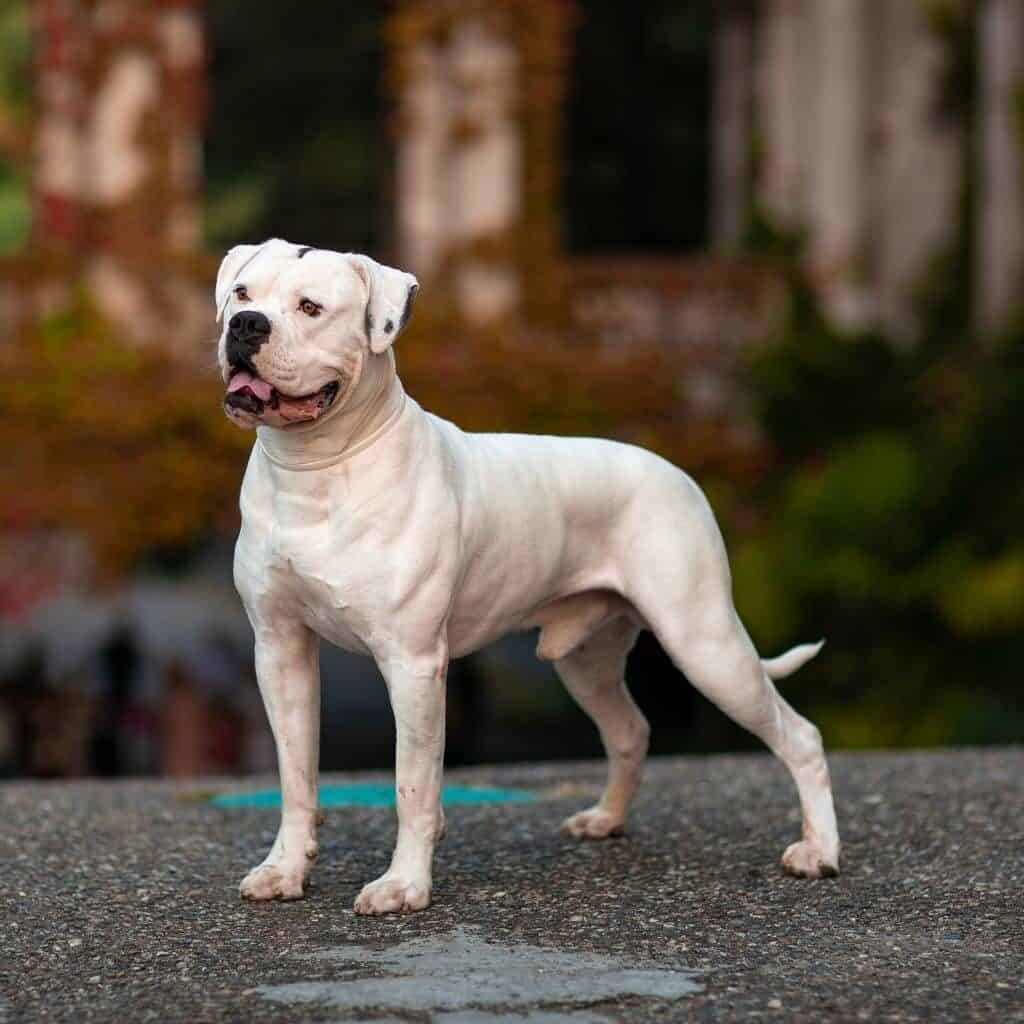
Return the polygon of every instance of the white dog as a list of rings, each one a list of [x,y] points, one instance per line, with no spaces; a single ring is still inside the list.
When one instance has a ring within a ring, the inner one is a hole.
[[[688,475],[646,450],[603,440],[469,433],[422,410],[401,388],[391,347],[408,319],[417,287],[415,277],[367,258],[273,241],[232,248],[219,269],[215,302],[224,327],[219,346],[227,416],[257,433],[241,492],[242,525],[235,556],[235,581],[254,629],[259,684],[277,745],[283,802],[280,830],[267,858],[241,881],[241,895],[251,899],[299,899],[316,854],[319,706],[318,637],[374,658],[387,683],[397,726],[397,842],[389,870],[359,893],[354,909],[363,915],[423,909],[431,902],[433,849],[446,830],[440,799],[443,763],[446,669],[449,657],[467,654],[512,631],[541,627],[538,648],[600,730],[610,766],[599,803],[569,818],[563,827],[576,838],[603,838],[621,831],[647,750],[648,726],[623,685],[624,662],[640,630],[651,629],[688,679],[733,718],[763,740],[788,768],[800,793],[804,836],[782,854],[785,871],[810,878],[837,874],[840,849],[828,771],[818,730],[782,700],[772,683],[812,658],[821,645],[803,645],[771,661],[761,661],[734,610],[726,551],[708,502]]]

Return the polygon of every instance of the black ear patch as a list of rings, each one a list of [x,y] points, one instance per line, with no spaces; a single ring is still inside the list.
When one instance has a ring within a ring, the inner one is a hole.
[[[411,315],[414,300],[419,287],[418,284],[414,284],[409,289],[404,309],[402,315],[399,327],[403,329],[407,323]]]
[[[304,246],[299,248],[297,255],[297,259],[302,259],[305,255],[312,251],[315,251],[315,247],[309,246]]]

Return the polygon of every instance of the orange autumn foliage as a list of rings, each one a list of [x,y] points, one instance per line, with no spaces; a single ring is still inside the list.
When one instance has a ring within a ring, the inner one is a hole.
[[[185,548],[213,534],[231,534],[238,525],[237,494],[252,436],[231,426],[221,412],[222,387],[211,346],[202,366],[173,359],[157,347],[140,348],[118,338],[86,302],[52,318],[0,349],[0,444],[7,457],[0,464],[0,529],[68,527],[90,538],[101,566],[114,574],[128,569],[153,550]],[[659,347],[626,347],[604,350],[590,342],[524,328],[469,329],[435,312],[425,302],[397,346],[398,367],[407,390],[425,407],[472,430],[529,431],[613,437],[649,446],[694,471],[713,471],[731,458],[730,475],[742,472],[743,453],[724,443],[715,424],[687,422],[679,412],[680,365]]]
[[[0,444],[6,456],[0,465],[0,528],[69,528],[89,536],[101,565],[110,571],[126,568],[153,548],[186,545],[212,531],[231,528],[236,519],[236,493],[249,440],[231,427],[219,412],[221,389],[211,358],[207,373],[177,364],[158,348],[138,349],[121,340],[82,302],[75,309],[45,322],[0,348]]]

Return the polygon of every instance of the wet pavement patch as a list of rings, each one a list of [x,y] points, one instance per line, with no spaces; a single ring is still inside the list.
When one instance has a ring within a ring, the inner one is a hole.
[[[697,972],[685,967],[672,968],[605,955],[486,941],[477,929],[457,927],[451,933],[413,938],[386,950],[348,946],[319,951],[315,957],[338,966],[338,978],[261,986],[253,991],[264,999],[291,1006],[311,1004],[346,1014],[344,1020],[358,1020],[359,1013],[429,1013],[434,1024],[596,1024],[609,1019],[588,1006],[628,997],[674,1000],[702,991]]]
[[[395,805],[395,792],[393,783],[359,783],[355,784],[321,786],[319,790],[319,807],[386,807]],[[444,786],[442,793],[442,803],[446,805],[463,804],[523,803],[533,801],[536,797],[528,790],[472,786]],[[212,805],[223,808],[264,808],[281,807],[281,790],[273,790],[219,794],[209,798]]]
[[[612,1018],[589,1011],[566,1012],[537,1010],[514,1011],[505,1013],[491,1011],[468,1010],[451,1013],[434,1014],[433,1021],[437,1024],[611,1024]]]

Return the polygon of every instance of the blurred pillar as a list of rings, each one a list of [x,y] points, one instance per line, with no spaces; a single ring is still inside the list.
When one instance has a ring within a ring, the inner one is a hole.
[[[943,42],[929,24],[927,7],[918,3],[888,3],[875,10],[876,66],[871,129],[873,176],[877,179],[874,210],[869,227],[875,239],[871,261],[877,276],[877,310],[880,321],[899,337],[910,339],[916,331],[915,300],[937,253],[954,240],[962,182],[964,134],[962,121],[942,106],[941,90],[948,59]]]
[[[732,249],[740,243],[750,203],[750,158],[753,131],[752,106],[754,91],[754,8],[751,0],[728,0],[716,7],[713,49],[712,139],[712,213],[711,236],[716,248]]]
[[[85,214],[84,178],[85,172],[81,143],[88,107],[87,74],[90,52],[87,14],[79,0],[33,0],[32,21],[35,44],[33,66],[36,98],[35,149],[33,180],[33,245],[78,250],[83,243]]]
[[[976,249],[976,324],[984,330],[998,329],[1020,303],[1024,274],[1024,163],[1022,159],[1024,112],[1024,4],[1019,0],[982,0],[979,13],[978,52],[979,82],[979,168]]]
[[[869,111],[872,97],[870,88],[868,34],[875,13],[873,0],[817,0],[818,32],[821,71],[817,149],[818,172],[814,194],[814,229],[811,236],[811,267],[827,309],[837,324],[851,328],[863,327],[874,315],[867,248],[869,237],[872,170],[869,160]]]
[[[397,95],[396,215],[400,262],[430,284],[432,294],[447,293],[457,313],[475,323],[500,322],[521,313],[537,320],[557,289],[557,192],[566,35],[572,9],[567,0],[539,0],[481,5],[473,0],[404,0],[391,22],[392,68]]]
[[[396,150],[396,221],[400,264],[428,282],[439,274],[448,237],[448,190],[446,186],[446,169],[449,130],[453,106],[445,52],[439,44],[429,39],[416,39],[405,56],[400,94]]]
[[[758,118],[761,138],[758,198],[769,220],[780,229],[793,233],[809,226],[810,209],[808,199],[813,179],[814,143],[819,87],[816,74],[817,43],[814,32],[814,0],[762,0],[759,48]]]
[[[100,309],[127,336],[142,342],[201,336],[208,311],[189,279],[190,263],[199,237],[200,132],[203,91],[203,35],[198,0],[165,0],[144,4],[126,0],[33,0],[37,109],[34,243],[40,251],[61,253],[66,261],[49,276],[68,279],[69,263]],[[45,265],[41,289],[48,288]]]
[[[513,41],[483,18],[468,18],[453,25],[447,54],[454,100],[449,175],[450,242],[456,257],[453,280],[456,301],[461,312],[472,322],[498,321],[515,311],[519,304],[521,283],[517,268],[513,234],[521,218],[523,191],[521,134],[516,120],[520,85],[520,60]]]
[[[878,321],[906,338],[915,332],[915,295],[938,248],[951,240],[962,177],[961,164],[962,128],[953,117],[943,116],[939,96],[946,59],[943,44],[931,27],[927,5],[915,2],[892,3],[887,0],[758,0],[756,64],[759,84],[756,106],[759,151],[757,195],[767,219],[781,230],[806,235],[808,268],[826,312],[840,325],[857,329]]]

